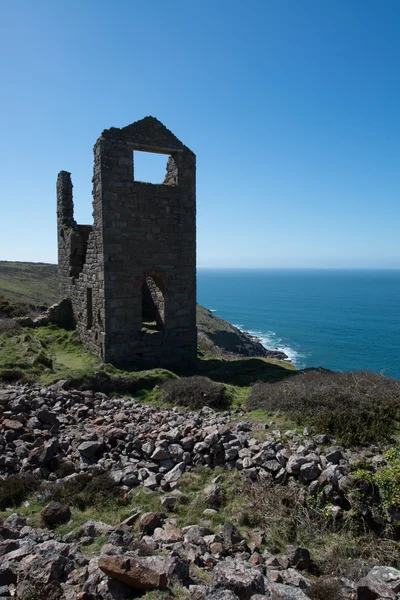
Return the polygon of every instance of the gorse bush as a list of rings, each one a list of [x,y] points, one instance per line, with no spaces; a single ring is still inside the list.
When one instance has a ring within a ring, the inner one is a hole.
[[[218,409],[225,408],[228,404],[228,400],[226,396],[226,389],[224,385],[215,383],[205,377],[197,376],[186,377],[175,380],[168,381],[161,386],[164,400],[170,403],[195,409],[199,409],[206,406]]]
[[[33,491],[39,486],[38,478],[32,474],[26,474],[20,475],[16,474],[0,480],[0,510],[18,505]]]
[[[80,474],[66,481],[64,481],[50,488],[53,500],[79,508],[80,510],[84,510],[89,507],[102,508],[110,504],[119,505],[124,505],[126,502],[123,492],[115,483],[113,479],[106,473],[101,473],[96,475],[84,474]]]
[[[388,440],[393,433],[400,415],[400,382],[374,373],[363,372],[338,374],[310,371],[273,384],[255,384],[248,398],[248,406],[251,410],[258,409],[287,413],[300,424],[312,425],[315,430],[333,434],[340,443],[347,445],[361,445]]]

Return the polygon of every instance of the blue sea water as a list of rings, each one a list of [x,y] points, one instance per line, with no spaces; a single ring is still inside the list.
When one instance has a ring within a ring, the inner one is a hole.
[[[198,269],[198,302],[238,327],[259,337],[267,348],[283,350],[297,367],[321,366],[337,371],[369,370],[400,379],[400,270],[350,270],[246,269]]]

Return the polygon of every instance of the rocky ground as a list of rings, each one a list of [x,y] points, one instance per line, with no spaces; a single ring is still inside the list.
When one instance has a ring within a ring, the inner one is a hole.
[[[213,518],[224,504],[224,490],[219,475],[201,492],[205,506],[200,523],[179,524],[174,509],[182,499],[181,482],[186,474],[204,468],[222,467],[228,471],[238,472],[249,482],[300,486],[310,494],[322,493],[330,499],[329,508],[334,518],[351,509],[352,466],[360,457],[358,453],[335,446],[326,436],[316,435],[307,427],[301,435],[293,431],[264,430],[261,442],[241,411],[217,413],[206,407],[199,412],[185,412],[177,408],[163,409],[138,403],[133,398],[112,398],[90,391],[64,390],[61,383],[51,387],[10,385],[0,388],[0,489],[6,498],[14,475],[33,474],[43,482],[37,493],[48,504],[41,512],[41,523],[23,513],[29,501],[15,511],[6,509],[0,522],[0,599],[12,596],[33,600],[41,598],[120,599],[155,590],[181,598],[228,600],[297,599],[317,598],[351,600],[400,599],[400,570],[377,564],[366,576],[356,581],[340,577],[318,579],[313,568],[313,557],[307,549],[290,545],[283,554],[275,555],[265,548],[265,532],[260,529],[242,530],[227,520],[215,530]],[[91,519],[74,528],[69,502],[54,502],[52,490],[85,474],[93,475],[106,472],[115,489],[110,487],[110,503],[116,488],[127,498],[138,489],[160,494],[160,510],[147,510],[146,506],[130,507],[128,516],[116,525]],[[371,450],[364,453],[364,460],[374,465],[385,459]],[[56,529],[61,523],[72,524],[70,531],[63,533]],[[394,523],[400,515],[392,515]]]

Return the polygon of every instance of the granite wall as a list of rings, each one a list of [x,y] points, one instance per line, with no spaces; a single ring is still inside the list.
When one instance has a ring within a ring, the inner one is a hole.
[[[121,129],[112,128],[103,132],[94,147],[93,205],[94,226],[80,226],[74,222],[71,178],[69,173],[61,171],[57,183],[60,296],[71,298],[78,332],[85,345],[105,361],[114,363],[137,362],[161,365],[186,364],[195,362],[197,353],[196,304],[196,220],[195,155],[154,117],[148,117]],[[163,184],[151,184],[134,180],[134,155],[136,150],[166,154],[167,171]]]

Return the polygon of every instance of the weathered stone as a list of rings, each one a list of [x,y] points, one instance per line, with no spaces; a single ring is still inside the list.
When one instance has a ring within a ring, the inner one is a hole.
[[[384,581],[377,572],[373,573],[370,572],[357,583],[357,600],[373,600],[382,599],[395,600],[397,596],[396,592],[393,589],[389,582]]]
[[[154,530],[153,537],[154,541],[160,541],[166,543],[173,543],[181,541],[183,539],[183,535],[181,529],[175,525],[171,524],[166,524],[163,528],[159,527]]]
[[[268,587],[269,597],[272,600],[308,600],[308,597],[301,589],[293,587],[278,583],[270,583]]]
[[[321,473],[320,469],[316,463],[312,462],[307,462],[303,464],[302,464],[300,468],[300,474],[302,478],[306,481],[310,481],[319,477],[320,473]]]
[[[103,446],[101,442],[97,441],[87,441],[81,443],[78,448],[79,453],[85,458],[89,459],[93,459],[101,450]]]
[[[54,438],[48,442],[44,443],[43,445],[33,449],[29,454],[28,459],[29,463],[33,466],[45,466],[49,464],[56,456],[59,448],[58,440]]]
[[[311,562],[310,558],[310,554],[308,550],[304,548],[293,546],[288,546],[286,550],[286,554],[289,564],[289,566],[294,567],[301,570],[308,569]]]
[[[166,496],[162,498],[160,502],[161,506],[167,510],[171,510],[176,505],[177,499],[176,497],[172,496]]]
[[[177,577],[182,579],[186,579],[188,575],[188,570],[183,563],[175,559],[156,556],[139,558],[131,556],[127,557],[118,555],[116,556],[101,556],[98,562],[99,568],[109,576],[122,582],[137,590],[143,591],[155,589],[166,589],[171,582],[173,577]]]
[[[400,591],[400,570],[387,566],[376,566],[371,570],[369,571],[368,576],[376,579],[385,583],[389,584],[392,589],[398,594]]]
[[[41,517],[45,525],[49,526],[53,526],[57,524],[69,521],[71,517],[71,512],[69,506],[62,504],[58,502],[52,502],[42,509],[41,513]]]
[[[27,520],[24,516],[17,513],[12,513],[10,516],[5,519],[3,525],[12,529],[20,529],[26,525],[27,524]]]
[[[223,526],[220,532],[220,536],[221,536],[226,547],[230,547],[241,542],[243,539],[243,537],[234,525],[230,522],[226,522]]]
[[[157,513],[153,512],[144,513],[140,518],[139,525],[140,530],[145,534],[149,535],[153,534],[154,530],[159,527],[161,527],[162,523],[160,518]]]
[[[154,451],[151,456],[151,460],[155,460],[160,461],[165,459],[170,458],[170,454],[167,448],[161,447],[157,447]]]
[[[58,423],[57,415],[47,409],[41,409],[36,415],[37,418],[41,423],[49,425],[53,425]]]
[[[265,590],[263,575],[258,570],[251,568],[246,568],[245,564],[237,560],[219,562],[214,569],[212,579],[212,584],[214,588],[226,588],[236,594],[240,600],[249,600],[255,594],[264,594]]]
[[[180,462],[182,463],[179,463],[164,476],[164,480],[169,484],[176,483],[184,473],[186,465],[184,462]]]
[[[299,474],[301,466],[307,462],[307,460],[302,456],[296,455],[298,454],[293,454],[288,460],[286,467],[287,472],[290,474],[295,474],[293,475]]]
[[[9,430],[11,430],[17,432],[21,432],[25,429],[24,428],[23,424],[19,421],[18,420],[4,419],[3,421],[3,425],[4,429]]]
[[[213,508],[220,508],[223,504],[225,500],[225,493],[222,487],[216,484],[212,484],[204,489],[203,493],[205,502],[208,507]]]
[[[343,455],[340,449],[335,447],[334,447],[327,449],[327,450],[325,454],[326,460],[330,463],[336,465],[338,465],[343,458]]]
[[[238,596],[231,591],[226,589],[215,589],[213,588],[206,591],[205,592],[201,599],[202,600],[237,600]],[[195,600],[195,598],[191,597]]]

